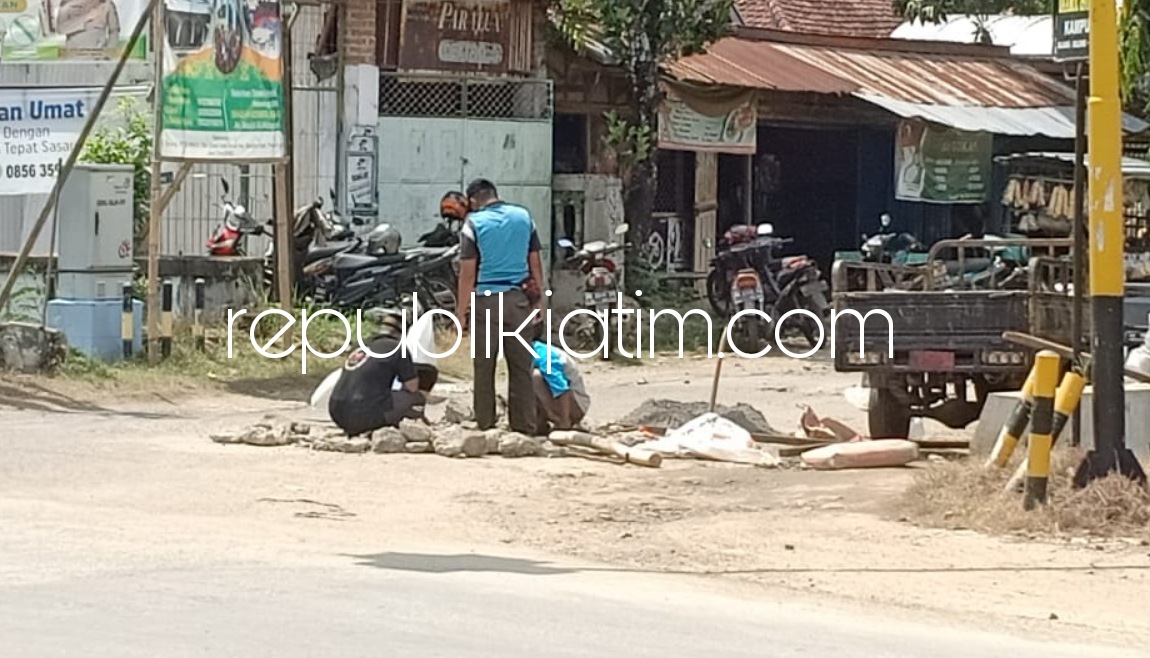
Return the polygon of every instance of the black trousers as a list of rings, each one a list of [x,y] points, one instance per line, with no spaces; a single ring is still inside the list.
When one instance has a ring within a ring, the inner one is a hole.
[[[516,289],[511,291],[489,296],[477,295],[475,303],[474,350],[474,382],[473,403],[476,421],[481,430],[491,429],[496,423],[496,401],[495,378],[497,362],[500,349],[507,364],[509,381],[507,398],[509,422],[512,431],[533,435],[536,424],[536,403],[532,379],[533,352],[511,334],[500,339],[501,330],[510,334],[516,331],[531,314],[533,308],[523,291]],[[529,346],[531,337],[529,324],[520,335]],[[502,297],[502,317],[500,317],[500,301]],[[490,356],[488,356],[488,340],[490,336]]]
[[[397,427],[404,418],[417,419],[423,416],[421,407],[426,404],[423,395],[405,390],[391,391],[391,407],[385,410],[378,407],[352,403],[335,405],[331,410],[332,420],[349,436],[358,436],[386,427]]]

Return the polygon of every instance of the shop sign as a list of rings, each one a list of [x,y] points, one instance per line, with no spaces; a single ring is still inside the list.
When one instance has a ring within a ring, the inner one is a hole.
[[[899,125],[895,154],[896,198],[905,201],[957,204],[964,203],[981,203],[987,201],[991,177],[993,148],[993,135],[985,132],[967,132],[926,123],[920,120],[903,120]]]
[[[1055,4],[1054,21],[1053,56],[1056,61],[1076,61],[1087,60],[1089,55],[1088,41],[1089,23],[1089,0],[1058,0]]]
[[[508,71],[511,28],[511,0],[413,0],[405,3],[399,58],[400,68],[411,70],[459,70],[503,73]]]
[[[757,113],[754,96],[748,96],[746,100],[730,108],[713,115],[707,115],[693,108],[673,93],[668,92],[660,111],[658,126],[658,146],[662,149],[749,155],[756,154]]]

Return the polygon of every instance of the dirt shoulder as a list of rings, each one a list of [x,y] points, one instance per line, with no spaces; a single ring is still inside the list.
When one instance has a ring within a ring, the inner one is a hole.
[[[84,542],[98,564],[99,551],[179,545],[183,551],[227,550],[256,556],[270,549],[339,554],[431,540],[541,551],[650,572],[692,574],[861,606],[890,606],[908,617],[932,615],[964,623],[1137,646],[1150,639],[1150,624],[1140,612],[1141,594],[1149,590],[1150,548],[1135,542],[1040,541],[916,527],[901,520],[900,500],[916,469],[832,473],[758,469],[697,462],[668,462],[658,471],[575,459],[449,460],[430,455],[347,455],[216,445],[206,438],[213,432],[236,430],[271,411],[285,418],[313,420],[322,415],[294,403],[254,397],[190,391],[187,399],[73,401],[71,410],[48,405],[0,409],[0,423],[16,437],[0,470],[0,511],[26,529],[27,545],[8,544],[5,550],[34,554],[46,570],[79,568],[69,558]],[[719,397],[725,403],[747,402],[759,408],[778,430],[793,431],[804,403],[857,427],[864,415],[846,403],[841,392],[856,379],[836,374],[825,361],[768,360],[726,363]],[[585,367],[596,423],[620,418],[646,398],[707,399],[714,362],[670,360],[657,365]],[[930,426],[930,434],[952,434]]]

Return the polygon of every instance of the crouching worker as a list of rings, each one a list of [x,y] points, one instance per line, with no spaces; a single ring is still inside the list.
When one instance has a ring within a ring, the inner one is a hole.
[[[328,407],[331,419],[349,436],[361,435],[386,427],[396,427],[404,418],[417,419],[423,418],[427,395],[436,382],[438,373],[434,366],[414,363],[412,359],[413,351],[410,345],[404,354],[403,339],[404,314],[395,310],[384,311],[382,331],[364,343],[372,354],[368,354],[361,346],[348,357],[338,381],[332,391]]]
[[[575,429],[585,416],[590,404],[590,399],[585,389],[582,376],[573,358],[561,349],[537,339],[532,344],[534,355],[533,381],[537,404],[537,434],[546,435],[553,430],[566,430]]]

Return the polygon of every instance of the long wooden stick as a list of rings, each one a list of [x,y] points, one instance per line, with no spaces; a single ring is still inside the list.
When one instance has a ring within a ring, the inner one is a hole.
[[[57,205],[63,185],[77,161],[83,146],[94,127],[113,89],[140,37],[147,22],[159,0],[149,0],[148,4],[138,20],[110,78],[104,86],[77,140],[63,166],[58,173],[52,191],[10,271],[3,288],[0,292],[0,309],[3,309],[8,301],[17,278],[21,273],[47,220]]]
[[[656,468],[661,466],[662,456],[656,452],[629,447],[614,441],[582,432],[572,431],[555,431],[548,436],[549,440],[559,446],[575,446],[591,449],[606,455],[622,458],[629,463]]]
[[[150,206],[148,235],[146,312],[148,341],[146,347],[148,360],[154,363],[160,359],[160,318],[161,314],[159,262],[162,245],[161,241],[162,221],[164,210],[162,203],[161,181],[162,169],[161,146],[163,106],[163,69],[165,34],[163,19],[164,2],[157,2],[152,8],[152,32],[154,65],[153,82],[153,100],[154,106]]]
[[[1034,349],[1047,349],[1055,352],[1064,358],[1073,358],[1073,349],[1069,346],[1025,333],[1008,331],[1003,333],[1003,338],[1010,342]],[[1150,375],[1124,367],[1124,375],[1143,383],[1150,383]],[[1092,357],[1091,353],[1086,351],[1080,351],[1079,356],[1088,363]]]

